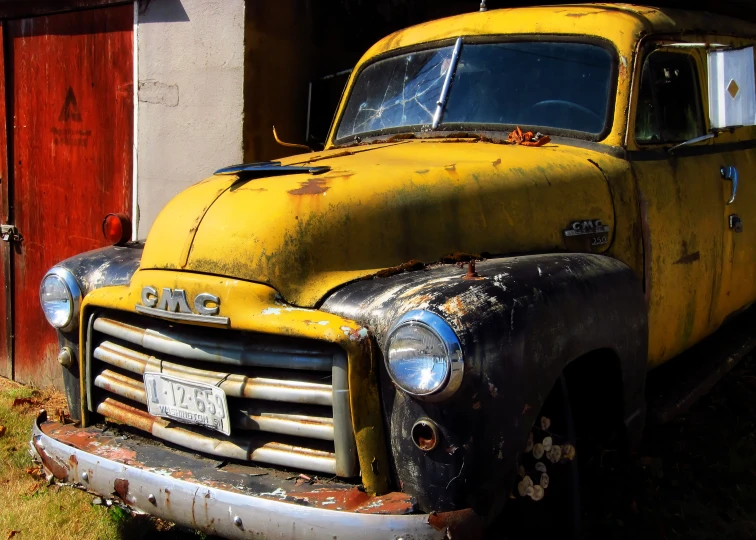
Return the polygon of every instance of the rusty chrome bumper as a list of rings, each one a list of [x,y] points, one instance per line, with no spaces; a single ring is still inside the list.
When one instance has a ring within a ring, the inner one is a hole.
[[[294,482],[290,490],[271,486],[282,485],[286,474],[270,470],[271,477],[259,483],[269,472],[254,474],[241,467],[222,472],[215,462],[159,446],[140,444],[128,436],[117,436],[96,428],[81,428],[48,421],[43,410],[34,423],[30,444],[32,453],[55,478],[104,497],[116,497],[132,508],[210,534],[231,538],[292,538],[322,539],[347,538],[372,539],[444,539],[450,537],[474,538],[481,530],[478,516],[470,510],[427,514],[413,514],[414,502],[404,493],[391,493],[378,497],[372,497],[353,486],[334,484],[296,486]]]

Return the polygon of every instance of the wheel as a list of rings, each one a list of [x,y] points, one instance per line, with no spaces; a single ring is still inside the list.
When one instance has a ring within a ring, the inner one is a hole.
[[[576,447],[576,432],[565,378],[561,377],[543,405],[525,450],[521,455],[519,467],[512,495],[502,514],[489,528],[487,538],[494,539],[505,538],[509,540],[549,538],[572,539],[581,538],[581,514],[580,473],[577,455],[580,449]]]

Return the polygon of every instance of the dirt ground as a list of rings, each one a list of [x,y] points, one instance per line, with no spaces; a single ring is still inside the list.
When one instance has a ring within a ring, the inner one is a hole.
[[[641,451],[630,466],[629,483],[616,481],[619,472],[613,469],[611,451],[606,454],[604,475],[591,485],[582,486],[605,502],[602,515],[593,517],[591,538],[614,539],[749,539],[756,538],[756,361],[748,357],[724,379],[683,418],[663,426],[648,426]],[[128,538],[197,539],[204,535],[177,528],[168,523],[130,515],[116,506],[93,505],[91,496],[69,487],[49,486],[33,467],[26,450],[31,420],[40,405],[51,411],[66,406],[60,394],[27,388],[0,378],[0,425],[6,428],[0,441],[0,540],[32,538],[59,538],[59,530],[80,539]],[[12,403],[18,398],[31,400],[14,407]]]
[[[588,487],[607,501],[605,515],[596,517],[593,537],[624,539],[722,539],[735,540],[756,538],[756,361],[748,356],[706,396],[697,402],[688,414],[674,422],[664,425],[648,425],[640,452],[632,462],[628,485],[614,484],[615,471],[607,470],[606,481]]]

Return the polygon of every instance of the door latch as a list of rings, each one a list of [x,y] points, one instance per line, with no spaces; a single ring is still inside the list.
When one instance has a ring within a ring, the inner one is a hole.
[[[737,233],[741,233],[743,230],[743,226],[741,218],[737,214],[733,214],[729,216],[729,228],[733,230]]]
[[[737,169],[733,166],[722,166],[720,170],[721,175],[723,180],[727,180],[732,181],[732,186],[731,197],[727,204],[728,205],[732,204],[735,201],[738,187],[738,173]]]
[[[16,227],[12,225],[2,224],[0,227],[0,240],[7,242],[20,242],[23,240],[23,236],[21,235]]]

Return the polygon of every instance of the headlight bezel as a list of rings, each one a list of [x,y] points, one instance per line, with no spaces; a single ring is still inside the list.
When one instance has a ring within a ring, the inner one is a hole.
[[[464,360],[461,342],[448,322],[438,314],[425,310],[412,310],[401,316],[391,327],[386,337],[384,351],[386,369],[393,382],[404,392],[416,398],[428,401],[439,401],[451,397],[460,387],[464,373]],[[389,361],[389,353],[393,338],[398,330],[407,325],[418,325],[434,334],[445,347],[447,356],[447,371],[444,381],[435,389],[426,393],[419,393],[408,388],[402,381],[397,379]]]
[[[62,267],[54,267],[45,274],[40,283],[39,293],[40,301],[40,305],[47,321],[55,330],[68,331],[72,330],[78,326],[78,320],[82,298],[82,294],[81,289],[76,279],[70,271]],[[42,293],[45,282],[48,278],[52,278],[60,280],[63,284],[68,294],[71,309],[65,324],[59,326],[52,323],[48,317],[43,306],[43,300]]]

